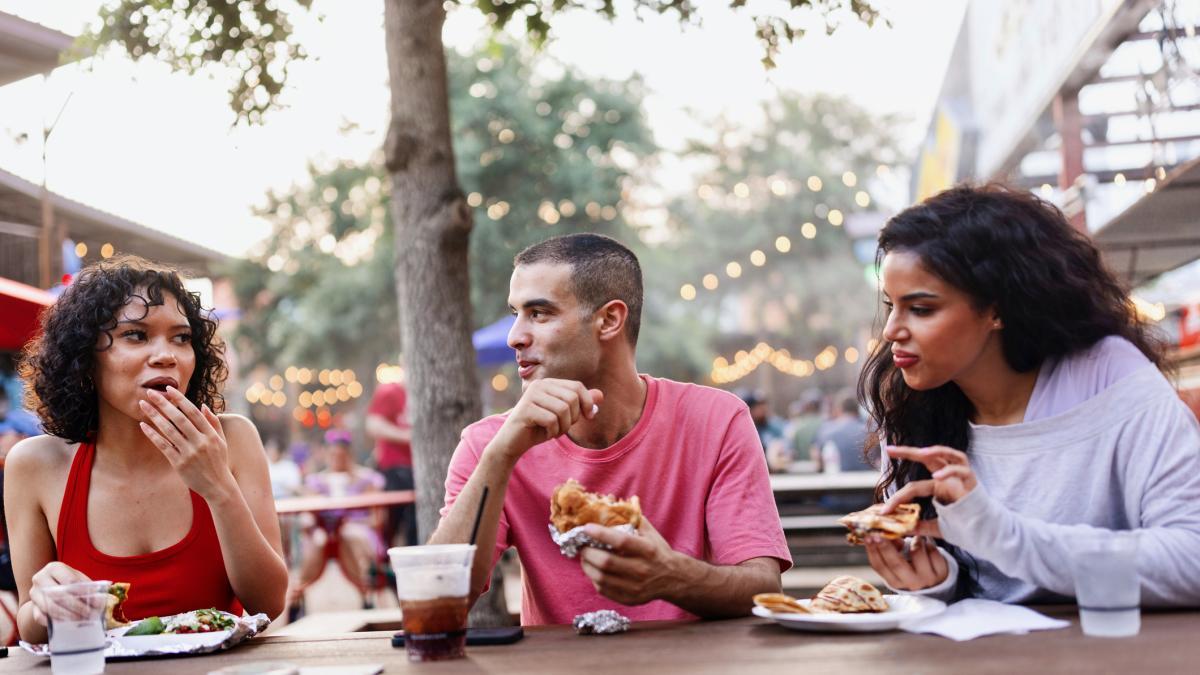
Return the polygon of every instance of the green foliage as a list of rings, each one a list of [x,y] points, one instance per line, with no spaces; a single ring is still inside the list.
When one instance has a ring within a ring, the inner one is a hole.
[[[476,208],[471,244],[472,302],[478,327],[507,313],[507,290],[513,256],[526,246],[554,235],[580,231],[594,231],[628,238],[620,213],[623,184],[629,180],[629,168],[639,164],[655,150],[641,112],[642,87],[639,80],[622,83],[587,81],[568,71],[558,78],[550,79],[534,74],[534,60],[513,46],[493,45],[489,51],[469,58],[451,58],[449,64],[453,137],[460,182]]]
[[[798,358],[810,358],[829,344],[844,347],[858,342],[875,317],[874,289],[866,282],[863,267],[852,255],[851,243],[842,227],[832,225],[828,215],[835,209],[846,215],[865,210],[855,202],[857,192],[866,189],[879,164],[892,164],[900,160],[890,136],[892,119],[876,120],[848,102],[831,97],[786,95],[765,107],[766,125],[750,134],[726,124],[716,129],[716,144],[692,143],[691,156],[711,167],[703,173],[697,193],[675,201],[670,207],[672,235],[657,255],[656,282],[648,295],[645,307],[659,319],[647,323],[648,342],[642,351],[645,362],[668,364],[674,372],[704,382],[716,353],[728,357],[740,349],[750,350],[760,339],[777,348],[787,348]],[[715,273],[720,285],[713,292],[702,287],[702,276]],[[691,283],[698,296],[690,302],[681,299],[680,288]],[[778,236],[788,237],[790,251],[782,254],[775,246]],[[741,275],[733,279],[725,269],[729,261],[740,264]],[[760,250],[767,261],[761,268],[752,264],[750,254]],[[802,235],[804,223],[813,223],[816,237],[808,239]],[[817,192],[806,185],[812,175],[822,180]],[[853,172],[855,187],[844,185],[843,174]],[[848,373],[830,373],[845,379]]]
[[[290,63],[306,57],[303,47],[295,41],[290,14],[311,9],[312,0],[113,0],[101,10],[99,26],[80,39],[83,50],[96,51],[108,45],[118,45],[135,60],[153,55],[177,70],[195,73],[217,63],[231,74],[230,104],[238,122],[261,123],[265,112],[277,106]],[[861,21],[872,24],[881,17],[869,0],[787,0],[787,6],[773,5],[765,12],[747,9],[755,23],[755,31],[764,49],[763,65],[772,67],[782,45],[799,38],[816,22],[831,34],[843,21]],[[611,20],[617,13],[615,0],[449,0],[479,10],[498,31],[513,22],[522,22],[529,42],[538,47],[550,36],[550,20],[557,14],[573,11],[593,12]],[[684,25],[699,22],[694,0],[629,0],[634,13],[676,14]],[[731,8],[744,9],[745,0],[729,0]],[[280,4],[290,5],[287,10],[278,9]]]
[[[512,259],[525,246],[555,234],[581,230],[605,232],[629,239],[619,211],[621,184],[629,175],[617,163],[637,163],[654,150],[640,110],[640,83],[589,82],[568,71],[554,80],[534,75],[530,55],[510,45],[494,44],[468,57],[450,53],[452,128],[464,192],[479,195],[471,247],[472,294],[477,328],[507,313],[507,291]],[[244,316],[239,329],[239,351],[255,363],[345,368],[351,355],[371,364],[394,359],[399,346],[393,255],[393,229],[384,167],[374,162],[367,166],[341,165],[326,171],[310,168],[312,185],[270,196],[260,215],[272,222],[272,235],[250,260],[236,263],[230,271]]]
[[[176,70],[193,74],[216,64],[237,74],[230,87],[230,104],[238,119],[253,123],[261,123],[263,114],[275,104],[283,88],[289,64],[306,57],[305,49],[295,41],[288,13],[277,8],[277,2],[252,0],[121,0],[101,8],[97,29],[83,38],[83,47],[90,50],[110,43],[120,45],[134,60],[153,55]],[[310,8],[312,0],[289,0],[293,11]]]
[[[395,358],[398,343],[398,322],[393,267],[393,237],[382,167],[376,164],[364,167],[342,164],[327,172],[310,168],[312,184],[281,195],[271,194],[259,215],[272,221],[272,235],[250,259],[235,262],[229,271],[243,312],[237,338],[239,351],[252,364],[268,364],[281,370],[288,365],[319,367],[364,367]]]

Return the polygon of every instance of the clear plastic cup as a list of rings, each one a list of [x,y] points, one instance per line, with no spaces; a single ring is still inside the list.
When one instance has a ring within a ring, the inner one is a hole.
[[[88,675],[105,672],[105,650],[107,642],[104,625],[104,615],[109,596],[108,591],[112,583],[108,581],[93,581],[68,584],[47,588],[43,592],[47,602],[48,629],[52,672],[56,675]]]
[[[434,661],[465,657],[465,641],[469,603],[471,568],[476,546],[467,544],[391,547],[388,552],[395,576],[405,635],[405,646],[410,661]]]
[[[1135,532],[1099,530],[1071,537],[1068,541],[1077,602],[1080,610],[1081,627],[1085,635],[1101,637],[1122,637],[1136,635],[1140,629],[1140,583],[1137,571],[1137,536]]]

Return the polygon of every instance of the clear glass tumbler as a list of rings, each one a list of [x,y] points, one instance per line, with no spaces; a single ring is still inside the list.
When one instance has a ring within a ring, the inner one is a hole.
[[[1140,583],[1137,571],[1137,533],[1129,531],[1095,530],[1069,538],[1071,564],[1082,629],[1085,635],[1103,637],[1120,637],[1136,635],[1140,629]]]
[[[108,591],[111,581],[89,581],[51,587],[44,590],[47,606],[49,641],[52,672],[56,675],[90,675],[104,672],[106,640],[104,624],[104,614],[109,596]]]

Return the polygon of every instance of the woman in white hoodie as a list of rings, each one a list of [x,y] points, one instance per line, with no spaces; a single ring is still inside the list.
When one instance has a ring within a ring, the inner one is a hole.
[[[1056,208],[1028,192],[992,185],[949,189],[891,218],[879,236],[882,295],[888,314],[880,343],[860,375],[859,396],[871,412],[889,456],[877,497],[888,505],[920,501],[925,517],[906,555],[900,544],[871,537],[866,544],[872,566],[893,589],[951,598],[973,596],[1012,602],[1059,600],[1074,595],[1067,548],[1073,536],[1121,530],[1137,531],[1143,605],[1200,605],[1200,442],[1199,424],[1163,375],[1162,348],[1088,238],[1072,228]]]

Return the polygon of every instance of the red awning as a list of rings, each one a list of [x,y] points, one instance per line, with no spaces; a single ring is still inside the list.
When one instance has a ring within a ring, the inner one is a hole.
[[[36,331],[40,312],[55,301],[54,296],[46,291],[4,278],[0,277],[0,350],[15,351],[21,349]]]

